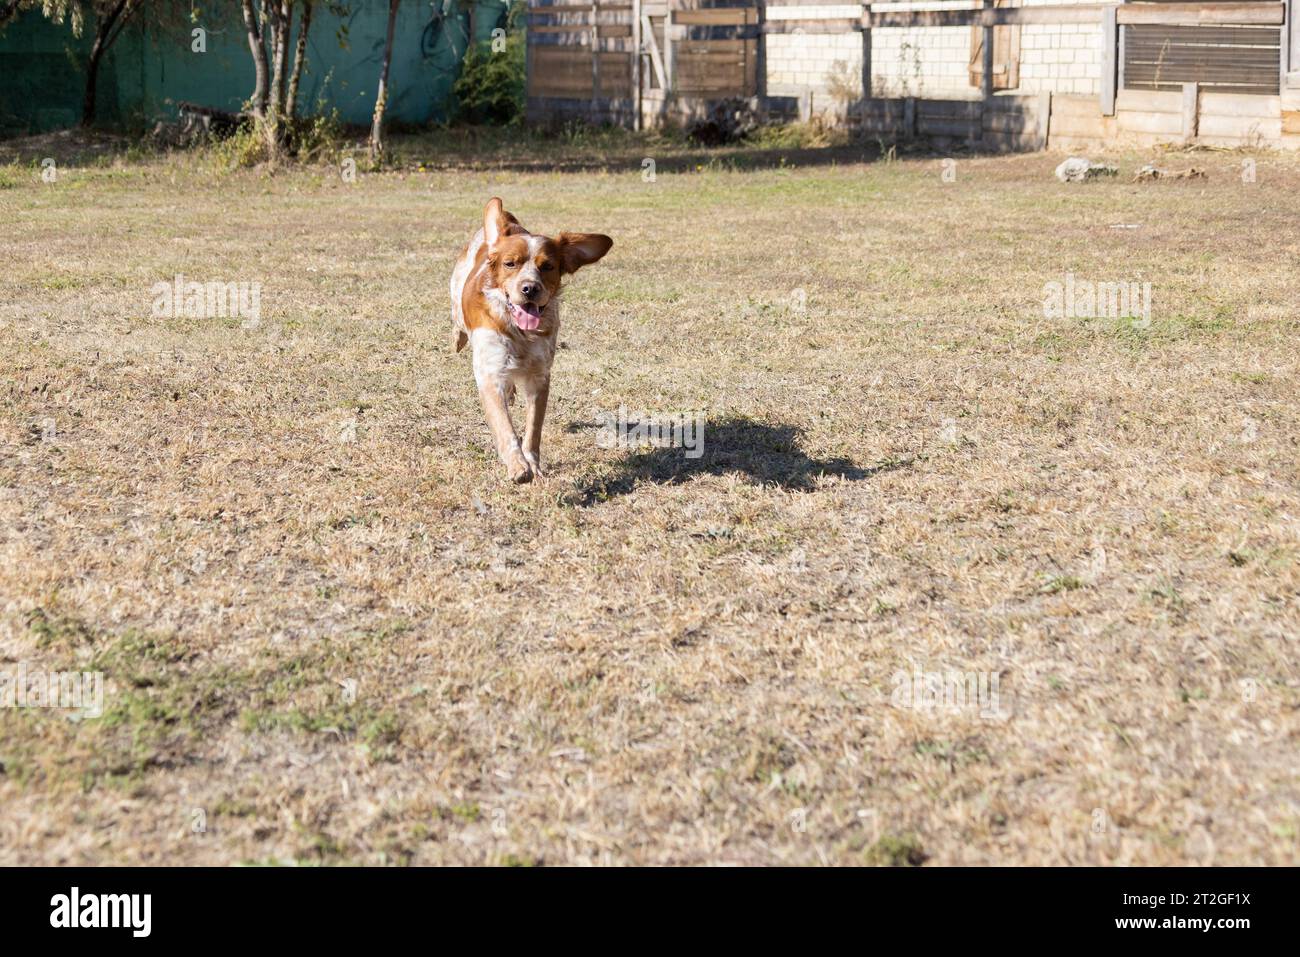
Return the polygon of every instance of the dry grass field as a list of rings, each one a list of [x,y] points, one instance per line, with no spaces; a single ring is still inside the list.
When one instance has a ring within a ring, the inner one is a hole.
[[[205,157],[66,157],[43,183],[36,151],[0,167],[0,668],[103,673],[103,714],[0,707],[0,863],[577,864],[1284,864],[1300,859],[1300,349],[1300,164],[1295,157],[1205,152],[1156,156],[1166,167],[1205,166],[1208,179],[1135,185],[1130,177],[1152,155],[1116,154],[1118,179],[1066,186],[1051,177],[1060,155],[871,158],[861,149],[711,151],[614,136],[527,146],[408,140],[395,170],[343,179],[334,167],[220,173]],[[605,231],[616,239],[610,256],[571,280],[543,447],[547,481],[512,488],[493,454],[465,355],[450,350],[446,279],[453,259],[494,193],[532,229]],[[154,316],[152,286],[174,278],[261,284],[259,318]],[[705,450],[603,447],[594,417],[618,411],[702,414]],[[1076,281],[1151,283],[1150,317],[1045,315],[1045,288]],[[996,708],[898,695],[920,672],[991,688]]]

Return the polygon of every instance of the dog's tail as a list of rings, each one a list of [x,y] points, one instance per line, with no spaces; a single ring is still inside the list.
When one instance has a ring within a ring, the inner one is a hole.
[[[454,275],[450,290],[450,296],[452,331],[451,343],[458,354],[468,342],[468,335],[462,318],[460,305],[457,301],[457,291]]]

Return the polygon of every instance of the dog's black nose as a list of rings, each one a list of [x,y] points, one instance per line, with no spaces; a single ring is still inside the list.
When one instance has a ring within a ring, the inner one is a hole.
[[[520,284],[520,290],[523,295],[529,299],[533,299],[539,291],[540,287],[538,283],[530,282],[525,282]]]

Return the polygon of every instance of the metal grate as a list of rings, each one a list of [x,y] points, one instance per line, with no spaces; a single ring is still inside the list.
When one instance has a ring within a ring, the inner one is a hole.
[[[1280,82],[1280,50],[1281,32],[1278,27],[1129,25],[1124,27],[1123,85],[1129,89],[1176,90],[1185,82],[1195,82],[1216,91],[1256,94],[1277,94]]]

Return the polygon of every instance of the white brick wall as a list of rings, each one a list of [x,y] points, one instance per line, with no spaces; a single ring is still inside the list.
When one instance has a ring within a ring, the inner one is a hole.
[[[872,31],[872,77],[873,95],[935,97],[972,96],[976,92],[969,84],[970,27],[924,27],[920,28],[877,29]]]
[[[1027,93],[1049,90],[1053,92],[1096,95],[1100,93],[1101,41],[1100,26],[1085,24],[1059,24],[1055,25],[1026,25],[1021,28],[1020,90]]]
[[[855,31],[842,34],[820,35],[796,34],[774,34],[768,36],[766,42],[768,92],[772,95],[800,95],[809,89],[825,96],[847,83],[860,95],[861,57],[861,35]],[[766,15],[769,20],[796,19],[826,19],[861,16],[861,4],[846,5],[769,7]]]
[[[872,31],[873,93],[878,96],[909,96],[945,98],[978,96],[978,89],[970,85],[968,70],[971,48],[970,27],[879,28]],[[813,90],[815,106],[829,106],[847,87],[853,96],[860,95],[861,37],[857,32],[838,34],[776,34],[767,36],[767,85],[770,95],[798,95]],[[1102,34],[1098,23],[1021,26],[1020,93],[1047,91],[1075,94],[1099,94]],[[855,5],[768,7],[767,16],[771,20],[858,17],[862,7]],[[1025,6],[1072,2],[1080,0],[1022,0]],[[891,5],[891,9],[905,9],[904,4]]]

